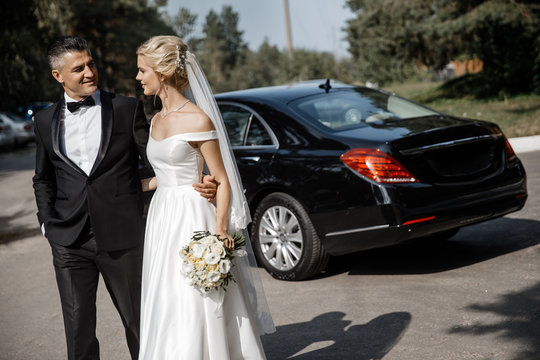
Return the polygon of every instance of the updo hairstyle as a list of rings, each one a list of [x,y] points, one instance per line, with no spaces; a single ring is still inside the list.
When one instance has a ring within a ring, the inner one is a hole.
[[[186,68],[186,53],[189,47],[179,37],[173,36],[154,36],[141,45],[137,50],[135,54],[144,56],[149,66],[156,72],[164,76],[167,80],[171,82],[178,91],[183,92],[189,85]]]

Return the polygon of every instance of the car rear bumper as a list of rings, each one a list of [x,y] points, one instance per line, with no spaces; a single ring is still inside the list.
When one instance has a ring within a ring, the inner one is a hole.
[[[332,255],[340,255],[368,249],[387,246],[413,239],[431,235],[448,230],[474,224],[496,218],[521,209],[525,204],[527,197],[525,178],[522,183],[504,191],[477,194],[473,197],[453,199],[428,209],[422,209],[406,210],[398,208],[394,205],[385,205],[386,209],[381,210],[378,222],[363,226],[333,229],[331,225],[336,223],[336,219],[340,219],[340,223],[346,222],[346,218],[352,214],[351,210],[316,217],[313,222],[323,226],[316,226],[327,231],[317,231],[327,252]]]

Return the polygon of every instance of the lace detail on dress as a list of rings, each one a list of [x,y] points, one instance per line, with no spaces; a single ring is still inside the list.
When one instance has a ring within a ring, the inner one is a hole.
[[[248,218],[245,214],[249,214],[249,207],[245,200],[242,204],[242,208],[234,207],[231,208],[229,223],[229,227],[232,233],[241,229],[246,229],[248,224]]]

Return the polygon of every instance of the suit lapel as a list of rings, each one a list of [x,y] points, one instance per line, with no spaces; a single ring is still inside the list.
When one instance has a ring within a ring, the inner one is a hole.
[[[100,89],[101,112],[101,116],[102,126],[101,125],[102,132],[99,151],[89,176],[90,176],[94,173],[105,156],[106,152],[108,148],[112,132],[113,126],[113,108],[112,99],[109,93],[104,91],[105,90]]]
[[[61,112],[64,107],[65,100],[62,96],[62,98],[57,104],[53,114],[51,125],[51,137],[53,149],[57,156],[61,158],[61,159],[75,170],[86,177],[86,175],[82,169],[81,169],[62,152],[60,148],[61,140],[61,133],[60,129],[61,125],[60,119],[61,115]]]

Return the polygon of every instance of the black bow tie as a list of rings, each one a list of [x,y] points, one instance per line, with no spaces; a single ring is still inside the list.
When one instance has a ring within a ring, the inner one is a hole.
[[[94,99],[91,97],[93,96],[89,96],[84,99],[80,101],[76,102],[67,102],[67,109],[72,113],[78,110],[80,107],[85,106],[94,106],[95,104]]]

